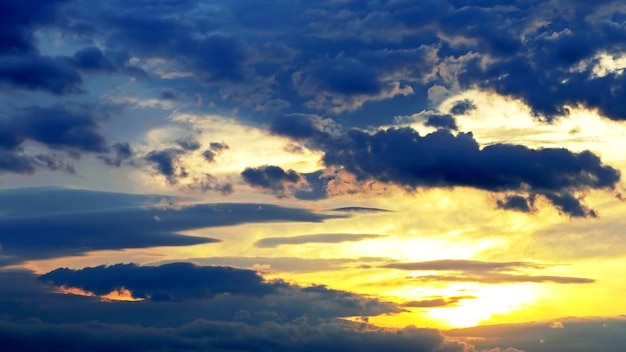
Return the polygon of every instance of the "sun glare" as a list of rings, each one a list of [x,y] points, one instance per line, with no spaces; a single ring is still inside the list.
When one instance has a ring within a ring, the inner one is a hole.
[[[478,325],[488,323],[491,317],[497,314],[510,314],[516,311],[523,309],[525,305],[530,304],[535,300],[537,295],[531,284],[512,284],[508,285],[486,286],[477,286],[476,288],[467,292],[477,298],[461,300],[455,307],[449,307],[433,308],[428,310],[427,315],[446,324],[448,326],[454,328],[469,327]]]

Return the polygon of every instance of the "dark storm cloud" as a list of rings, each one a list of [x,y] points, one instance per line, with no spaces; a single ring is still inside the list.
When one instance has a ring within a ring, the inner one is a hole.
[[[358,181],[375,180],[380,182],[397,184],[412,189],[423,187],[444,187],[465,186],[495,192],[529,192],[528,199],[537,194],[542,195],[561,212],[572,217],[595,217],[596,213],[582,204],[582,199],[575,196],[575,192],[591,189],[613,189],[620,180],[620,171],[604,164],[598,156],[589,151],[577,153],[561,148],[533,149],[519,145],[496,143],[481,148],[471,133],[461,132],[455,135],[444,129],[422,136],[412,128],[392,128],[371,133],[353,129],[339,133],[335,131],[331,134],[325,131],[330,123],[315,116],[299,115],[281,117],[274,120],[270,128],[273,133],[304,141],[312,148],[322,150],[324,163],[328,166],[338,167],[356,176]],[[519,199],[511,199],[497,202],[500,208],[521,210]]]
[[[314,94],[325,92],[343,95],[368,94],[372,95],[380,93],[382,89],[382,85],[375,69],[364,64],[356,60],[342,57],[329,60],[325,60],[319,63],[305,79],[304,84],[307,90]]]
[[[573,217],[596,215],[586,209],[572,193],[578,190],[595,189],[613,189],[621,177],[619,171],[602,163],[599,157],[588,151],[577,153],[564,149],[546,148],[537,150],[518,145],[502,144],[491,144],[481,149],[470,133],[460,133],[455,136],[446,130],[440,130],[422,137],[417,131],[408,128],[384,130],[371,134],[355,130],[349,131],[340,138],[321,141],[324,152],[323,159],[326,165],[342,167],[360,180],[372,179],[386,183],[393,183],[414,189],[421,187],[445,187],[464,186],[496,192],[521,190],[529,186],[532,192],[544,195],[557,209]]]
[[[368,316],[400,312],[402,308],[394,304],[347,292],[329,289],[323,286],[300,287],[279,281],[268,282],[252,271],[221,267],[201,267],[178,263],[153,267],[140,267],[132,265],[117,265],[76,270],[60,269],[45,275],[38,281],[32,273],[21,271],[0,271],[0,280],[13,284],[0,286],[0,305],[4,313],[0,320],[0,342],[5,347],[14,347],[20,351],[85,350],[145,351],[159,349],[194,351],[268,350],[277,351],[319,350],[330,351],[352,350],[356,348],[361,351],[435,351],[463,351],[463,345],[447,341],[439,331],[432,329],[418,329],[413,327],[397,330],[376,329],[363,322],[353,322],[337,319],[346,316]],[[54,293],[46,283],[58,279],[58,283],[74,284],[102,291],[123,284],[134,286],[135,290],[186,298],[179,300],[128,302],[101,302],[98,298]],[[32,318],[26,322],[24,315]]]
[[[170,60],[178,66],[194,70],[196,78],[200,79],[203,83],[232,82],[240,82],[249,75],[249,70],[246,66],[249,56],[246,43],[238,37],[224,34],[194,35],[199,31],[211,30],[212,25],[209,17],[199,18],[194,13],[184,20],[179,20],[170,16],[165,8],[152,7],[153,16],[147,17],[143,11],[145,5],[140,5],[125,13],[109,13],[105,16],[109,21],[103,25],[112,29],[112,34],[109,38],[111,47],[122,47],[133,55],[148,58],[165,58]],[[111,9],[102,9],[107,12]]]
[[[522,324],[500,325],[494,325],[450,330],[445,332],[447,336],[460,339],[471,338],[478,350],[490,350],[498,346],[514,346],[520,350],[531,351],[566,352],[564,351],[583,352],[588,351],[609,352],[614,351],[626,342],[623,332],[626,327],[626,321],[623,317],[589,318],[564,318],[552,321],[535,322]]]
[[[141,266],[134,264],[118,264],[110,266],[101,266],[75,270],[64,268],[53,270],[39,278],[45,282],[58,286],[73,287],[94,293],[101,296],[123,288],[129,290],[134,298],[148,299],[154,301],[179,301],[193,299],[208,299],[223,294],[234,294],[256,296],[263,296],[275,290],[276,285],[265,283],[262,277],[253,271],[226,267],[201,267],[188,263],[163,264],[159,267]]]
[[[67,2],[64,0],[35,0],[27,2],[4,1],[0,2],[0,23],[3,23],[3,29],[0,35],[0,54],[37,52],[34,41],[34,32],[38,26],[50,24],[56,20],[56,9],[58,5]]]
[[[331,243],[352,242],[385,237],[384,235],[368,234],[354,234],[338,233],[336,234],[322,234],[302,235],[286,237],[270,237],[261,239],[254,244],[258,247],[267,248],[274,248],[283,245],[289,245],[313,243]]]
[[[218,352],[235,351],[273,351],[280,352],[303,351],[322,351],[336,352],[350,350],[370,352],[383,350],[393,352],[405,352],[414,351],[435,352],[439,351],[460,352],[464,351],[464,345],[456,342],[448,342],[439,331],[409,327],[397,331],[377,330],[360,328],[358,324],[339,321],[311,326],[305,318],[290,323],[278,324],[270,322],[261,326],[251,326],[236,322],[218,322],[203,320],[197,320],[176,328],[148,328],[122,323],[115,325],[93,322],[89,324],[70,324],[62,326],[37,322],[29,325],[13,322],[3,322],[0,326],[0,343],[9,348],[26,352],[50,351],[51,346],[59,346],[60,350],[70,350],[75,349],[95,351],[152,351],[162,349],[188,351],[214,351]],[[111,339],[110,335],[115,335],[116,339]]]
[[[626,111],[616,103],[624,97],[624,90],[619,88],[624,76],[613,72],[601,78],[592,73],[592,64],[597,64],[596,55],[603,53],[621,55],[626,48],[623,43],[626,36],[621,28],[622,24],[613,21],[612,15],[621,11],[616,7],[591,6],[582,2],[575,2],[565,12],[567,16],[562,16],[539,3],[524,7],[517,3],[512,8],[477,8],[468,7],[457,10],[452,16],[481,24],[463,34],[477,41],[479,52],[494,58],[494,62],[481,68],[478,61],[468,62],[462,70],[460,81],[463,86],[475,85],[521,99],[531,107],[536,115],[549,120],[568,113],[565,105],[576,106],[580,104],[591,109],[598,109],[603,116],[618,120],[626,119]],[[539,21],[550,22],[522,35],[522,33]],[[446,30],[453,34],[460,34],[461,26],[456,27],[448,25]],[[498,21],[503,16],[508,17],[507,21]],[[582,69],[576,67],[582,63]]]
[[[108,311],[114,314],[103,314],[103,321],[118,321],[128,318],[145,326],[176,326],[201,318],[217,321],[228,321],[239,320],[251,325],[261,325],[269,321],[282,324],[306,316],[312,324],[344,316],[370,316],[404,311],[398,305],[344,291],[330,289],[324,286],[317,285],[304,287],[278,280],[266,281],[256,271],[219,266],[199,266],[188,263],[171,263],[158,266],[139,266],[132,264],[120,264],[75,270],[58,269],[40,277],[38,281],[48,284],[47,290],[57,287],[78,288],[99,296],[124,289],[147,299],[134,305],[122,302],[109,305],[98,302],[97,297],[76,297],[76,303],[93,301],[91,305],[82,304],[87,310]],[[85,315],[63,318],[55,317],[53,312],[48,312],[49,319],[56,321],[80,321],[85,319]],[[144,313],[136,317],[135,313]],[[245,319],[237,318],[245,315]]]
[[[22,55],[0,56],[0,83],[23,89],[32,90],[41,90],[60,95],[71,93],[78,93],[82,92],[81,85],[83,81],[81,76],[72,65],[68,63],[64,60],[29,54],[30,55]]]
[[[324,129],[326,122],[320,117],[312,115],[297,114],[295,115],[282,115],[273,119],[270,127],[270,131],[275,134],[289,137],[295,139],[310,139],[317,140],[329,137],[329,135]]]
[[[209,7],[198,1],[175,3],[135,3],[131,6],[118,1],[105,4],[81,2],[37,2],[37,10],[30,13],[25,5],[5,5],[7,29],[2,53],[38,55],[33,33],[43,26],[49,26],[67,37],[77,36],[91,43],[97,41],[100,47],[86,46],[70,57],[81,71],[129,68],[128,60],[113,61],[113,53],[143,61],[154,59],[166,62],[173,72],[184,73],[186,83],[201,83],[209,96],[222,97],[227,104],[252,111],[277,111],[261,108],[277,103],[291,113],[318,111],[358,111],[365,102],[376,108],[341,117],[350,125],[358,125],[364,121],[389,121],[389,116],[372,117],[379,111],[396,115],[384,108],[407,109],[390,101],[404,94],[413,94],[410,103],[419,111],[429,107],[419,94],[436,85],[456,90],[479,87],[524,100],[540,116],[550,119],[566,112],[565,105],[595,108],[608,117],[619,120],[626,118],[626,111],[620,103],[626,92],[622,89],[624,77],[616,71],[600,77],[594,71],[600,53],[620,57],[626,50],[622,19],[624,12],[617,2],[604,1],[591,4],[578,1],[562,6],[538,1],[465,2],[443,1],[366,3],[346,2],[310,3],[223,3]],[[39,82],[39,89],[60,93],[77,86],[67,75],[66,83],[46,88]],[[471,106],[458,104],[451,113],[461,116]],[[147,75],[162,75],[155,70]],[[184,95],[196,94],[189,89]],[[407,88],[401,93],[393,89]]]
[[[114,71],[115,69],[114,64],[107,59],[104,54],[99,48],[95,47],[86,47],[76,52],[73,56],[73,60],[74,66],[80,69],[88,71]]]
[[[278,197],[286,197],[289,192],[289,186],[297,184],[302,181],[302,176],[294,170],[284,170],[277,166],[268,165],[255,168],[246,168],[241,174],[244,180],[253,187],[258,187],[266,189],[272,192]]]
[[[458,126],[457,126],[455,118],[451,115],[447,114],[429,114],[426,119],[425,124],[426,126],[441,129],[454,130],[454,131],[458,130]]]
[[[160,207],[157,200],[145,203],[146,197],[96,192],[88,193],[69,190],[25,190],[4,191],[12,202],[2,203],[0,223],[0,242],[4,259],[3,264],[19,262],[24,260],[79,255],[89,251],[105,249],[141,248],[157,246],[191,245],[218,241],[216,239],[179,235],[182,231],[207,227],[224,226],[255,222],[293,221],[320,222],[335,216],[316,214],[306,210],[261,204],[198,204],[185,206],[181,209]],[[96,205],[101,200],[110,206]]]

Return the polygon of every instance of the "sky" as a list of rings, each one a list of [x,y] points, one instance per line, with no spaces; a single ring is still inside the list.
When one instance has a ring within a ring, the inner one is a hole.
[[[0,344],[3,349],[25,351],[412,351],[446,352],[615,351],[626,343],[625,221],[626,125],[626,5],[623,1],[543,0],[233,1],[179,0],[0,0]]]

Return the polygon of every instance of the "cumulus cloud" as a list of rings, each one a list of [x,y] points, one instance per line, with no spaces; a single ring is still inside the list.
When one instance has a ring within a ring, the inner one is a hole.
[[[481,148],[471,133],[461,132],[455,135],[446,130],[440,130],[423,136],[411,128],[392,128],[371,133],[353,129],[335,137],[315,126],[312,118],[305,124],[300,118],[291,123],[286,121],[277,126],[272,126],[274,133],[308,139],[315,146],[324,152],[323,161],[328,166],[338,167],[356,176],[357,181],[375,180],[380,182],[396,184],[410,189],[463,186],[495,192],[505,192],[516,191],[542,195],[560,211],[572,217],[596,216],[596,212],[584,206],[574,192],[592,189],[613,189],[620,179],[620,171],[604,164],[598,156],[589,151],[577,153],[561,148],[533,149],[519,145],[496,143]],[[497,204],[500,208],[522,210],[521,200],[510,198]]]
[[[103,130],[102,124],[110,118],[117,110],[116,106],[96,104],[70,104],[66,103],[42,107],[34,105],[17,109],[8,114],[7,118],[0,120],[0,171],[16,173],[33,173],[39,169],[60,170],[73,173],[74,169],[72,162],[77,160],[83,152],[94,155],[106,164],[118,167],[125,161],[131,158],[133,154],[130,144],[121,142],[109,144],[108,139]],[[48,149],[47,153],[34,153],[26,150],[25,145],[30,142],[35,142],[44,146]]]
[[[270,165],[267,165],[256,168],[246,168],[241,174],[244,180],[253,187],[265,188],[280,198],[288,196],[290,193],[289,188],[303,181],[303,177],[300,174],[293,170],[284,171],[281,167]]]

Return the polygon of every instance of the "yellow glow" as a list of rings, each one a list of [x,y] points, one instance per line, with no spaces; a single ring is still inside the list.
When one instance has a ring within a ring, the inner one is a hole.
[[[546,147],[565,148],[575,151],[590,150],[601,155],[605,162],[625,161],[620,147],[626,135],[626,125],[600,116],[597,111],[590,110],[575,106],[568,106],[569,113],[567,117],[558,117],[550,123],[540,121],[532,115],[530,108],[521,101],[478,90],[470,90],[451,97],[442,102],[439,107],[442,111],[448,111],[457,101],[467,99],[473,102],[478,107],[457,120],[461,131],[472,132],[476,140],[483,145],[487,145],[491,143],[511,143],[536,148]],[[413,127],[423,131],[427,130],[422,124],[414,124]]]
[[[56,291],[57,293],[68,294],[90,297],[96,296],[94,293],[80,289],[81,288],[70,287],[60,286]]]
[[[481,323],[486,322],[494,315],[504,313],[513,314],[517,311],[521,310],[524,306],[534,301],[537,297],[535,290],[531,284],[508,284],[506,285],[485,286],[477,287],[471,292],[477,298],[471,299],[461,300],[456,307],[442,308],[433,308],[428,310],[427,314],[435,319],[444,321],[448,326],[454,328],[475,326]]]
[[[100,297],[102,301],[131,301],[135,302],[138,301],[142,301],[145,299],[141,298],[137,298],[133,297],[131,291],[125,288],[120,288]]]
[[[103,301],[143,301],[143,298],[137,298],[133,297],[131,291],[125,288],[119,288],[121,289],[111,291],[111,292],[105,295],[99,296],[100,300]],[[81,289],[80,288],[72,287],[61,286],[55,291],[63,294],[69,294],[88,297],[96,297],[97,295],[92,292]]]

